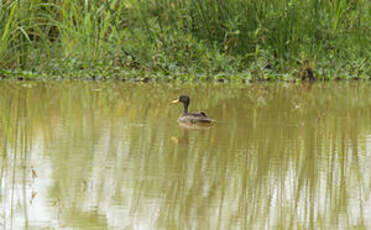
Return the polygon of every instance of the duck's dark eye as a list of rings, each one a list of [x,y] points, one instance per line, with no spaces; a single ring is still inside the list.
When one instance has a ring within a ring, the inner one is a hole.
[[[187,97],[183,96],[181,96],[179,100],[179,101],[186,102],[187,101]]]

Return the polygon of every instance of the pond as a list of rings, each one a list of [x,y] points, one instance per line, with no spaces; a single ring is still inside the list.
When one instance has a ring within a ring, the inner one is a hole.
[[[243,85],[227,84],[140,84],[116,82],[0,82],[0,225],[5,229],[75,228],[82,229],[310,229],[371,229],[371,110],[371,83],[350,82],[307,85],[280,83],[260,83]],[[183,106],[169,103],[183,94],[191,96],[190,111],[203,111],[216,121],[209,129],[188,129],[178,125],[177,120]]]

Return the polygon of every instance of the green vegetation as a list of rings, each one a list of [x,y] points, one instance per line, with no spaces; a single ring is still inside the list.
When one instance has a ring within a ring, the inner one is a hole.
[[[318,79],[322,80],[337,79],[370,79],[371,71],[369,66],[371,30],[370,4],[368,0],[346,0],[326,1],[312,0],[270,1],[232,0],[228,1],[212,0],[151,0],[147,1],[135,0],[86,1],[72,0],[59,1],[43,0],[1,0],[0,5],[0,78],[45,78],[49,79],[70,78],[114,79],[209,80],[272,80]]]

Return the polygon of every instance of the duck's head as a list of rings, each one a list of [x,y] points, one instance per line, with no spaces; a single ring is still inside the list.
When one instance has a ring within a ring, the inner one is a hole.
[[[178,103],[180,102],[186,105],[188,105],[190,103],[190,99],[189,96],[183,95],[181,96],[177,99],[172,101],[171,103]]]

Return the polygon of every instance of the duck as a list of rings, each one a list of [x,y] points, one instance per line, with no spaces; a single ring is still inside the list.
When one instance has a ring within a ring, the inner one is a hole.
[[[182,124],[210,124],[214,121],[208,117],[205,112],[193,113],[189,113],[188,111],[188,107],[190,103],[190,97],[186,95],[182,95],[177,99],[172,101],[171,103],[173,104],[178,103],[182,103],[184,108],[183,111],[179,117],[177,121]]]

